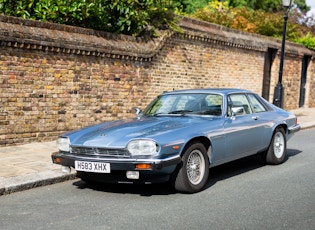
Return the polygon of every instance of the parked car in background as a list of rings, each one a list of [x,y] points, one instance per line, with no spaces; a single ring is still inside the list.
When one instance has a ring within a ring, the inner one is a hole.
[[[73,131],[60,135],[57,141],[59,151],[52,154],[53,163],[75,168],[78,177],[87,182],[98,181],[120,183],[146,183],[170,182],[178,192],[193,193],[202,190],[209,177],[209,168],[255,154],[261,154],[268,164],[279,164],[285,161],[287,141],[300,127],[294,115],[271,104],[256,94],[246,90],[234,89],[193,89],[168,92],[161,94],[141,112],[138,109],[137,118],[107,122]]]

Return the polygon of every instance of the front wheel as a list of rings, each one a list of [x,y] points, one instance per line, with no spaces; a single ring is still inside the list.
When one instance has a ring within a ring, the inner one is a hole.
[[[275,131],[273,135],[272,140],[268,149],[266,156],[266,162],[270,164],[281,164],[285,160],[286,152],[286,137],[284,129],[282,127],[278,127]]]
[[[174,186],[177,191],[187,193],[192,193],[199,192],[204,186],[207,181],[209,174],[209,160],[207,155],[207,151],[203,144],[197,142],[193,142],[185,151],[182,157],[182,163],[175,178],[174,182]]]

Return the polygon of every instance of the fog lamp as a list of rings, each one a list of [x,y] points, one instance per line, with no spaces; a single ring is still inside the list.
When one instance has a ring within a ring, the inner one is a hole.
[[[62,172],[65,173],[71,173],[71,168],[67,166],[62,166],[61,169]]]
[[[129,179],[139,179],[139,171],[127,171],[126,173],[126,177]]]

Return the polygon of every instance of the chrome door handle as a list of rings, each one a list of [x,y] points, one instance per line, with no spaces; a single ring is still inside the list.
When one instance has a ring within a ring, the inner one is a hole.
[[[260,118],[257,116],[253,116],[252,119],[254,120],[258,120]]]

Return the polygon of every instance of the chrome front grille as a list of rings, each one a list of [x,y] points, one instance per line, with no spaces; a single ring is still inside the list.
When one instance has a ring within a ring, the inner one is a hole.
[[[75,155],[84,156],[88,156],[107,157],[113,157],[122,158],[120,157],[126,158],[130,157],[130,153],[125,149],[110,149],[106,148],[88,147],[79,147],[71,146],[71,148],[70,152]]]

